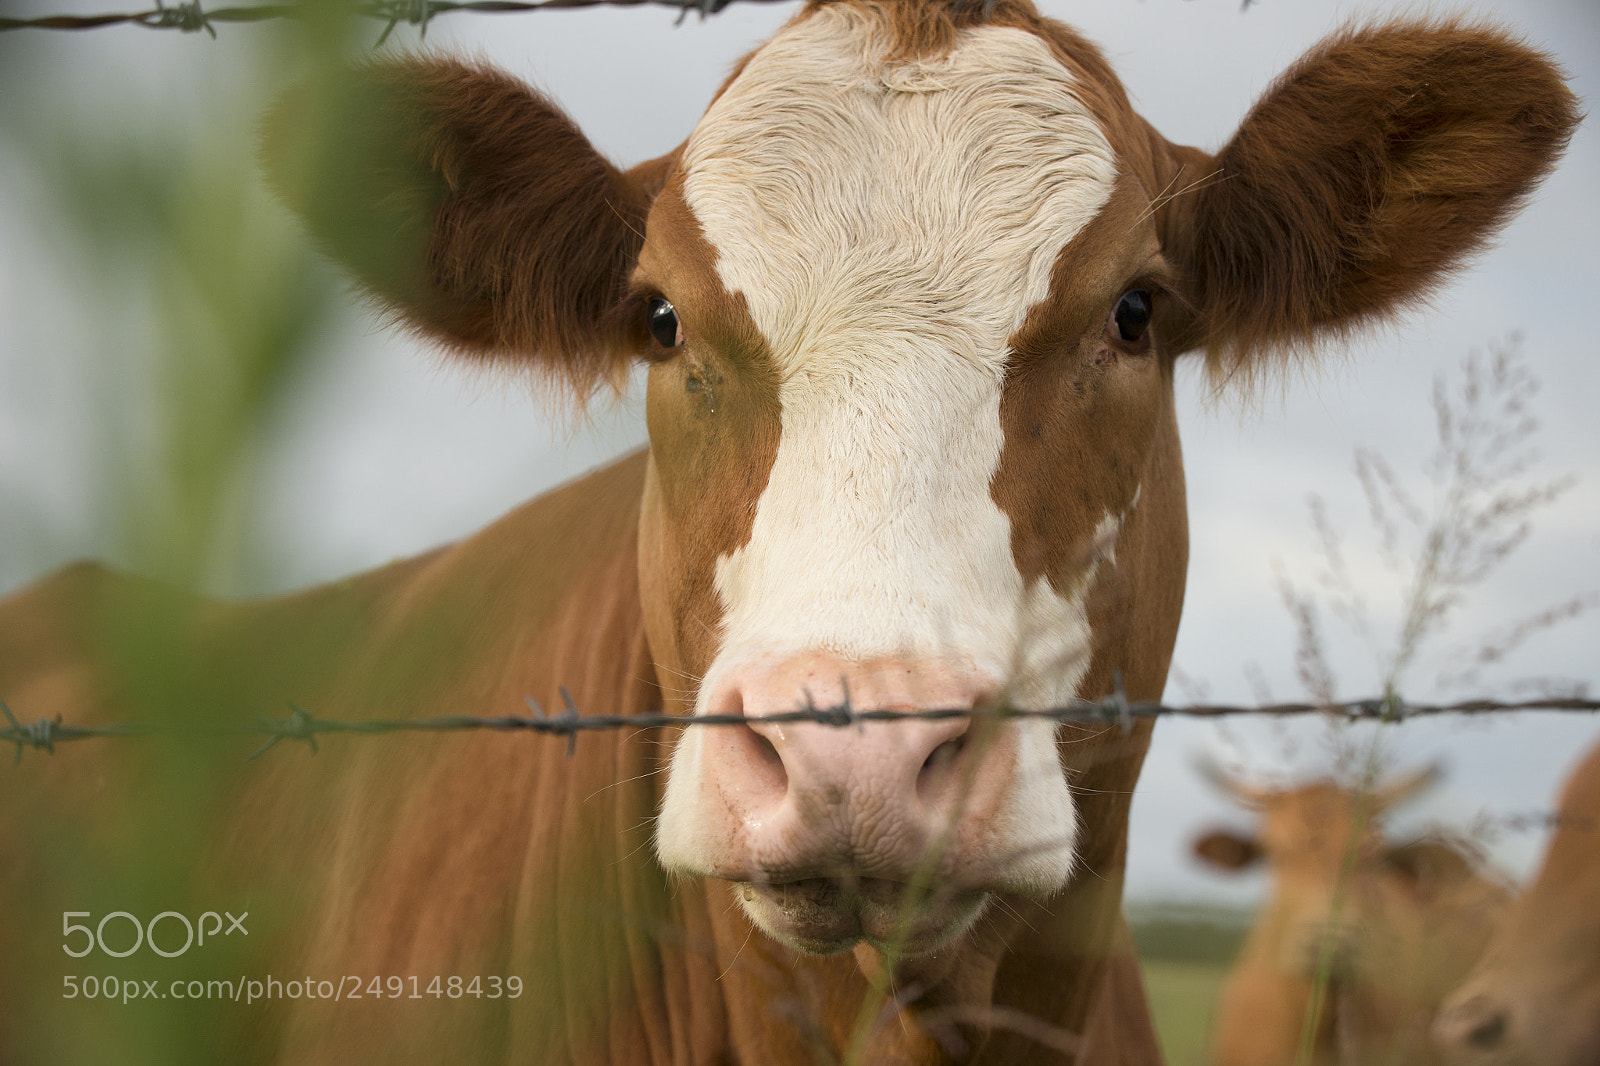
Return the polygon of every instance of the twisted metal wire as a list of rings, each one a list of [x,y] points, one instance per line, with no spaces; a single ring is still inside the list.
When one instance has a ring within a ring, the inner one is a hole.
[[[158,0],[155,8],[144,11],[83,16],[56,15],[31,18],[0,17],[0,31],[27,29],[86,30],[124,23],[152,29],[173,29],[188,33],[203,31],[216,38],[215,23],[244,23],[306,17],[302,3],[269,3],[205,8],[200,0],[170,4]],[[602,6],[661,6],[679,9],[681,19],[693,10],[703,17],[719,12],[736,0],[363,0],[350,8],[356,15],[386,22],[386,27],[376,43],[381,44],[399,23],[419,26],[424,34],[431,20],[441,14],[462,11],[485,13],[519,13],[551,8],[578,8]],[[743,2],[778,2],[782,0],[743,0]]]
[[[402,720],[345,721],[320,717],[291,701],[286,719],[260,719],[236,726],[165,729],[139,722],[80,727],[64,723],[59,716],[22,725],[2,700],[0,708],[8,725],[0,728],[0,742],[15,744],[18,763],[25,747],[52,753],[58,743],[98,737],[126,738],[160,735],[210,736],[255,735],[269,738],[248,757],[255,759],[285,739],[304,741],[316,752],[318,736],[332,734],[432,733],[475,730],[518,731],[565,737],[570,758],[581,732],[603,730],[743,726],[751,720],[741,714],[685,716],[658,713],[634,715],[581,715],[566,688],[561,689],[564,711],[551,716],[531,697],[524,697],[532,715],[448,716]],[[1129,729],[1134,720],[1174,716],[1213,718],[1245,714],[1281,716],[1316,713],[1349,721],[1398,722],[1424,716],[1447,714],[1467,715],[1535,710],[1588,713],[1600,711],[1600,701],[1572,696],[1509,702],[1481,698],[1446,704],[1413,704],[1397,698],[1369,698],[1335,704],[1281,703],[1250,706],[1215,704],[1167,705],[1154,701],[1129,702],[1119,691],[1097,700],[1079,700],[1058,708],[1035,710],[1000,707],[991,711],[953,708],[918,710],[857,710],[848,703],[824,707],[812,705],[760,718],[770,723],[813,723],[842,729],[872,722],[949,719],[984,714],[1021,719],[1032,718]]]

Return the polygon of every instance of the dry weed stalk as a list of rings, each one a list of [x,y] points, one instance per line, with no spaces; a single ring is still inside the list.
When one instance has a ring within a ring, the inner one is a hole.
[[[1539,384],[1522,359],[1520,335],[1513,334],[1502,343],[1490,345],[1487,356],[1469,355],[1456,382],[1437,377],[1432,396],[1438,444],[1424,468],[1429,482],[1426,497],[1412,491],[1385,457],[1372,449],[1357,449],[1355,466],[1384,563],[1400,582],[1398,622],[1391,640],[1380,639],[1370,609],[1345,560],[1344,541],[1320,495],[1308,501],[1323,569],[1317,578],[1332,613],[1366,643],[1373,655],[1386,699],[1399,701],[1403,681],[1425,645],[1445,632],[1464,600],[1529,539],[1535,514],[1572,486],[1572,477],[1532,481],[1538,425],[1529,408]],[[1586,591],[1521,618],[1451,652],[1439,686],[1479,682],[1483,668],[1499,663],[1531,638],[1600,604],[1600,592]],[[1326,652],[1316,598],[1280,573],[1277,587],[1296,629],[1296,676],[1314,700],[1330,706],[1336,702],[1336,680]],[[1310,1063],[1331,985],[1337,927],[1353,867],[1353,855],[1347,855],[1332,897],[1328,927],[1312,976],[1312,990],[1295,1061],[1297,1066]],[[1367,817],[1367,800],[1385,767],[1381,730],[1361,746],[1339,722],[1329,721],[1328,741],[1337,766],[1359,795],[1358,822]]]
[[[1523,360],[1520,335],[1468,356],[1456,381],[1436,379],[1432,398],[1438,443],[1424,468],[1429,485],[1425,494],[1412,490],[1383,455],[1369,448],[1356,449],[1355,466],[1381,557],[1402,588],[1397,625],[1390,639],[1380,638],[1368,604],[1345,561],[1344,540],[1321,496],[1313,495],[1309,502],[1322,568],[1317,579],[1330,611],[1369,646],[1386,695],[1396,696],[1424,645],[1444,633],[1465,599],[1529,539],[1536,513],[1554,502],[1575,483],[1571,477],[1535,480],[1537,422],[1530,409],[1539,384]],[[1527,615],[1450,651],[1437,681],[1442,688],[1481,683],[1482,668],[1499,663],[1533,637],[1600,604],[1600,591],[1588,590]],[[1297,676],[1314,699],[1333,703],[1336,685],[1322,642],[1316,598],[1280,575],[1279,592],[1295,623]]]

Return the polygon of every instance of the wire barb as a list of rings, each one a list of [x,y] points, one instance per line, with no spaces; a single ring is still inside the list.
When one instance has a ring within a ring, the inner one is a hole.
[[[420,27],[419,36],[425,40],[429,21],[438,13],[442,6],[431,0],[376,0],[370,11],[363,12],[371,17],[387,18],[387,24],[375,43],[374,48],[381,47],[394,29],[401,21]]]
[[[1116,713],[1116,718],[1121,734],[1125,739],[1132,733],[1132,717],[1124,686],[1123,676],[1121,670],[1114,670],[1112,675],[1113,681],[1113,692],[1111,696],[1112,706]]]
[[[558,691],[564,703],[566,710],[561,719],[561,724],[567,728],[566,736],[567,740],[566,756],[570,759],[574,755],[577,735],[579,714],[576,706],[568,690],[563,686],[558,686]]]
[[[851,698],[848,679],[841,675],[842,701],[837,707],[829,709],[827,724],[837,727],[845,727],[858,722],[851,704]]]
[[[259,721],[260,729],[272,734],[269,740],[247,757],[247,761],[253,761],[284,739],[305,740],[315,756],[318,752],[316,733],[319,723],[309,712],[293,701],[289,701],[291,712],[289,719],[281,722]]]
[[[145,25],[152,28],[177,28],[180,32],[189,33],[205,30],[213,40],[218,36],[201,6],[200,0],[194,0],[188,3],[180,3],[172,7],[167,7],[163,0],[157,0],[157,9],[140,20]]]
[[[0,700],[0,709],[10,726],[5,738],[16,744],[14,765],[20,764],[24,745],[44,750],[49,754],[54,754],[54,727],[60,725],[61,720],[59,716],[54,722],[43,718],[29,726],[22,726],[13,715],[8,705]]]
[[[54,754],[56,743],[92,737],[127,737],[148,735],[152,730],[142,725],[122,724],[82,727],[64,724],[60,714],[53,720],[42,718],[36,722],[25,726],[18,721],[4,701],[0,701],[0,711],[9,724],[0,729],[0,742],[16,744],[15,764],[20,762],[23,747],[28,747]]]

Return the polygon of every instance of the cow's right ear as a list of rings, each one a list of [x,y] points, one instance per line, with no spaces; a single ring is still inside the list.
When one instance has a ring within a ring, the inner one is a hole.
[[[650,200],[661,176],[658,160],[623,173],[601,156],[572,121],[548,99],[499,71],[446,58],[406,56],[310,80],[282,96],[262,122],[262,159],[271,185],[306,222],[317,241],[348,268],[381,306],[427,337],[460,354],[506,362],[530,362],[586,391],[598,381],[615,375],[631,354],[632,333],[611,312],[624,292],[640,247]]]
[[[1331,36],[1306,55],[1268,91],[1215,159],[1193,149],[1175,149],[1171,192],[1160,198],[1165,251],[1184,279],[1189,312],[1171,342],[1175,351],[1205,346],[1213,370],[1224,375],[1250,371],[1260,356],[1337,337],[1419,301],[1491,238],[1554,164],[1579,121],[1578,103],[1549,57],[1498,30],[1478,24],[1426,21],[1357,27]]]
[[[1216,830],[1203,835],[1194,841],[1193,852],[1197,859],[1209,865],[1231,872],[1244,870],[1260,861],[1263,856],[1262,850],[1255,839],[1224,830]]]

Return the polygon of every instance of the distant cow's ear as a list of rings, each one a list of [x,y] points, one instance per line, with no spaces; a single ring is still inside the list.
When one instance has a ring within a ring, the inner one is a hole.
[[[1551,60],[1500,32],[1479,26],[1425,23],[1354,29],[1327,39],[1287,72],[1259,102],[1218,157],[1179,149],[1183,171],[1164,218],[1167,249],[1188,276],[1195,316],[1182,347],[1207,346],[1214,368],[1225,373],[1249,368],[1252,356],[1266,349],[1303,346],[1418,300],[1493,235],[1558,158],[1579,118],[1575,100]]]
[[[584,388],[610,373],[627,354],[627,335],[610,312],[622,294],[639,249],[649,204],[648,165],[636,177],[612,167],[553,103],[514,79],[493,70],[448,59],[414,57],[377,63],[309,82],[282,97],[263,122],[262,153],[269,180],[327,249],[349,268],[378,302],[421,333],[460,353],[491,359],[533,361]]]
[[[1385,782],[1374,790],[1372,799],[1375,811],[1387,810],[1415,799],[1444,780],[1445,771],[1442,765],[1435,763],[1414,770]]]
[[[1201,836],[1194,842],[1193,851],[1196,857],[1204,863],[1229,871],[1240,871],[1253,865],[1261,859],[1263,854],[1259,844],[1253,839],[1225,830],[1216,830]]]
[[[1383,856],[1385,863],[1408,883],[1414,892],[1427,897],[1462,885],[1476,874],[1482,857],[1466,842],[1434,835],[1423,837],[1405,844],[1388,847]]]

